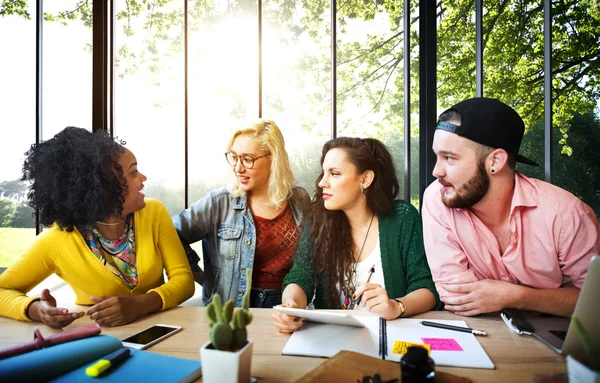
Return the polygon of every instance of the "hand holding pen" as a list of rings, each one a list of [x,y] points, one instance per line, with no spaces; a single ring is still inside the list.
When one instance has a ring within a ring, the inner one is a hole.
[[[365,285],[369,283],[371,278],[375,271],[375,264],[370,268],[367,280],[365,284]],[[360,295],[356,301],[354,307],[354,311],[357,308],[361,301],[361,300],[364,293]]]

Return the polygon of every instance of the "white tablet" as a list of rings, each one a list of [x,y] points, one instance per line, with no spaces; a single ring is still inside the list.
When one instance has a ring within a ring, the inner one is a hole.
[[[365,327],[365,324],[360,321],[355,317],[349,314],[334,312],[329,312],[321,310],[311,310],[295,308],[291,308],[279,306],[276,306],[272,308],[277,311],[282,312],[288,315],[304,318],[311,322],[325,323],[330,324],[358,327]]]

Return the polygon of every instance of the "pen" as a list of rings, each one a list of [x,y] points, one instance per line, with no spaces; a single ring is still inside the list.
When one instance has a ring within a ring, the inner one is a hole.
[[[383,357],[383,318],[380,317],[379,320],[379,353],[378,351],[379,356]]]
[[[382,352],[382,360],[386,360],[385,359],[387,355],[387,322],[385,319],[381,318],[383,330],[383,334],[382,347],[383,351]]]
[[[485,336],[488,334],[484,331],[470,328],[466,327],[462,327],[444,324],[435,322],[426,321],[422,321],[419,323],[425,326],[433,327],[450,330],[464,332],[473,333],[471,334]]]
[[[369,271],[368,277],[366,283],[370,283],[369,282],[372,276],[375,271],[374,266],[375,268],[375,264],[374,264]],[[356,310],[356,309],[360,303],[362,298],[362,293],[361,296],[357,299],[355,304],[354,306],[354,310]]]
[[[85,371],[87,376],[95,378],[97,377],[107,370],[117,365],[122,362],[128,357],[130,353],[130,349],[124,347],[102,358],[92,365],[88,367]]]

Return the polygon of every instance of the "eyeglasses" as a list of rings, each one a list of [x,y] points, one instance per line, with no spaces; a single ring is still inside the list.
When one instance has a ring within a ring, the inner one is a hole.
[[[271,155],[270,153],[268,154],[256,157],[246,154],[237,155],[235,152],[232,151],[225,153],[226,160],[230,165],[235,167],[240,159],[243,167],[247,169],[252,169],[256,160],[262,158],[267,157]]]

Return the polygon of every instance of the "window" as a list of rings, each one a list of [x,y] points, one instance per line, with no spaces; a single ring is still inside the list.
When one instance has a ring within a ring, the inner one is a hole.
[[[148,197],[156,198],[163,202],[171,214],[178,213],[184,206],[184,81],[183,2],[168,2],[150,7],[130,7],[128,2],[120,1],[115,3],[115,44],[114,115],[115,123],[113,135],[126,141],[126,147],[134,153],[138,162],[138,169],[148,178],[145,184],[145,192]]]
[[[204,7],[193,11],[190,18],[189,46],[189,197],[190,204],[201,198],[210,190],[227,184],[231,170],[224,157],[231,134],[250,120],[257,119],[259,115],[258,88],[258,32],[257,9],[255,4],[212,0]]]
[[[80,5],[78,0],[44,0],[43,5],[46,18],[43,24],[43,75],[42,140],[47,140],[68,126],[74,126],[91,130],[92,116],[92,29],[79,19],[70,20],[68,14],[77,9]],[[35,57],[30,61],[33,69],[29,77],[35,79]],[[31,52],[35,52],[35,37],[31,43]],[[35,34],[35,23],[31,21],[30,26]],[[78,9],[83,12],[83,7]],[[28,98],[33,101],[33,96]]]
[[[374,137],[378,139],[386,145],[392,154],[400,187],[398,197],[403,199],[405,140],[410,138],[405,137],[404,126],[405,118],[412,120],[413,115],[405,116],[404,111],[405,96],[404,91],[404,68],[405,64],[404,37],[404,10],[401,3],[387,1],[352,4],[341,3],[338,10],[338,39],[337,50],[338,86],[337,93],[338,135],[345,136]],[[411,147],[418,151],[418,142],[411,142]],[[408,51],[409,59],[416,61],[417,57]],[[419,39],[412,38],[411,47],[415,46]],[[413,168],[413,175],[418,176],[418,166]],[[411,32],[415,33],[416,21],[411,27]],[[418,114],[416,109],[413,111],[416,123]],[[416,177],[411,184],[418,188]],[[417,193],[413,202],[418,205]]]
[[[330,56],[331,44],[328,34],[322,24],[328,24],[327,15],[316,10],[306,9],[298,2],[288,8],[280,1],[264,1],[263,16],[263,116],[275,121],[283,133],[293,172],[297,183],[312,195],[315,191],[315,181],[320,171],[320,161],[322,146],[330,138],[331,124],[331,61]]]
[[[0,268],[7,267],[26,250],[36,235],[33,210],[26,205],[27,184],[19,182],[24,154],[35,141],[35,93],[36,86],[35,45],[35,22],[18,15],[11,15],[3,18],[0,24],[0,36],[13,36],[13,38],[0,38],[0,51],[4,53],[6,59],[0,60],[0,73],[3,73],[3,84],[0,88],[0,105],[3,105],[0,121],[4,137],[0,142],[0,213]],[[31,6],[26,10],[30,15],[35,16],[35,7]],[[6,133],[10,130],[10,138]]]

